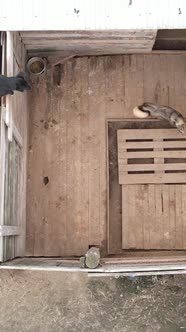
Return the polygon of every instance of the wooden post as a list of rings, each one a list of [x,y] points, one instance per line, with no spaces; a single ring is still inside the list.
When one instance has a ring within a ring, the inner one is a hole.
[[[5,109],[1,108],[0,125],[1,126],[0,131],[0,174],[0,225],[3,225],[4,221],[4,195],[5,177],[5,156],[6,150],[5,131],[5,127],[6,125],[4,121],[4,110]],[[0,261],[4,260],[3,259],[3,239],[0,235]]]
[[[13,76],[13,52],[12,37],[10,32],[7,32],[7,76]],[[7,113],[6,113],[8,129],[8,140],[12,142],[12,130],[13,132],[12,126],[13,128],[12,119],[12,104],[11,95],[7,95],[6,98],[6,105]]]

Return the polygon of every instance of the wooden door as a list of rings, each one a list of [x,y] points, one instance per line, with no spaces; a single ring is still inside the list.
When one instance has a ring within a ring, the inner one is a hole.
[[[20,236],[23,231],[20,227],[21,213],[21,208],[20,210],[21,203],[22,181],[22,139],[19,134],[15,126],[13,126],[13,131],[12,140],[10,141],[8,137],[8,127],[6,123],[6,109],[1,106],[0,115],[1,122],[0,131],[0,200],[0,262],[6,261],[12,259],[17,256],[21,256],[22,252],[21,251],[22,237]]]
[[[141,249],[145,250],[156,249],[163,250],[186,249],[186,139],[175,129],[123,129],[117,131],[118,137],[118,154],[119,182],[122,186],[122,249]]]
[[[0,98],[0,105],[0,262],[12,259],[13,258],[23,256],[25,252],[25,230],[26,226],[25,209],[25,184],[26,180],[25,175],[26,151],[26,136],[27,126],[26,122],[27,116],[25,115],[26,111],[26,103],[22,101],[24,97],[15,93],[14,97],[9,95]],[[1,54],[0,73],[9,76],[14,76],[18,73],[18,67],[24,66],[25,52],[20,42],[18,34],[9,32],[1,32]],[[16,54],[19,54],[19,59],[17,58]],[[21,60],[23,64],[19,64]]]

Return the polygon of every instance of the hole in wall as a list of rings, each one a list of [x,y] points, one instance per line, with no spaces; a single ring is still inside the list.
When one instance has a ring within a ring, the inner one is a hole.
[[[46,177],[43,177],[43,181],[44,185],[47,185],[49,183],[49,179],[48,176],[44,176]]]

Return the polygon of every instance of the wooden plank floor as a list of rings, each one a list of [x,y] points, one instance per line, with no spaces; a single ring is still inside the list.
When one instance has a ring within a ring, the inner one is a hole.
[[[184,196],[186,185],[166,185],[153,184],[149,185],[122,185],[122,192],[123,211],[122,220],[122,249],[143,249],[148,250],[152,249],[165,250],[173,250],[177,249],[182,250],[186,250],[185,241],[185,234],[186,224],[185,217],[186,213],[185,206],[186,197]]]
[[[185,79],[183,73],[186,68],[186,60],[184,55],[151,55],[147,56],[139,55],[126,55],[122,56],[112,56],[90,57],[71,59],[64,65],[58,67],[60,81],[55,79],[51,73],[32,82],[32,94],[29,101],[30,113],[30,121],[27,196],[27,255],[40,256],[68,256],[84,254],[90,245],[100,245],[105,252],[109,238],[109,253],[115,253],[120,252],[122,245],[121,233],[122,229],[122,223],[120,213],[121,202],[118,202],[107,229],[107,202],[106,159],[107,148],[106,143],[106,119],[125,119],[133,117],[132,108],[143,101],[168,103],[173,107],[178,108],[186,117],[185,92]],[[44,176],[49,178],[48,184],[44,185]],[[172,209],[170,211],[172,222],[174,217]],[[108,238],[105,230],[108,229]],[[182,102],[178,101],[180,96]]]

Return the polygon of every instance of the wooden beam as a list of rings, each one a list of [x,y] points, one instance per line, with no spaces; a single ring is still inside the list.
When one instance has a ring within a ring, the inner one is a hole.
[[[20,228],[16,226],[0,225],[0,236],[15,236],[20,234],[21,233]]]
[[[7,49],[6,47],[7,55],[7,60],[6,58],[7,64],[7,75],[9,76],[13,76],[13,49],[12,40],[12,36],[11,32],[7,32]],[[12,118],[12,102],[11,95],[7,95],[6,98],[6,102],[7,116],[9,117],[8,132],[8,137],[9,141],[12,141],[12,133],[13,129]]]
[[[186,54],[186,50],[152,50],[152,54],[155,55],[159,54],[170,55],[184,55]]]
[[[131,129],[124,129],[126,130],[119,129],[118,132],[118,138],[121,142],[122,140],[136,139],[152,139],[157,138],[176,139],[185,139],[185,137],[176,129],[171,128],[169,129]]]
[[[159,148],[186,148],[186,140],[183,140],[179,141],[143,141],[145,142],[140,141],[132,142],[130,141],[125,143],[125,141],[121,141],[121,143],[124,143],[124,149],[122,145],[122,147],[118,149],[119,152],[126,151],[126,149],[140,149]],[[120,143],[120,141],[117,142]]]
[[[64,39],[62,38],[69,39],[75,39],[79,38],[82,39],[87,38],[91,39],[110,38],[133,38],[137,38],[139,37],[146,38],[150,37],[153,38],[157,35],[157,30],[155,29],[144,29],[138,30],[130,29],[132,30],[126,29],[118,29],[116,30],[104,30],[74,31],[21,31],[19,32],[21,37],[23,41],[26,39],[53,39],[57,38]]]
[[[128,49],[123,46],[118,47],[117,50],[115,46],[113,46],[108,49],[104,46],[101,48],[99,47],[98,49],[94,48],[94,49],[73,49],[67,50],[69,49],[44,49],[42,48],[26,50],[28,51],[28,57],[38,56],[45,57],[54,56],[58,55],[59,56],[64,57],[69,55],[69,53],[73,54],[74,52],[75,56],[81,57],[86,56],[95,56],[99,55],[104,56],[111,55],[142,54],[151,54],[151,48],[144,48],[136,49],[132,48]]]
[[[186,163],[166,163],[157,164],[154,163],[150,164],[121,164],[119,165],[120,171],[121,173],[135,171],[139,172],[140,171],[153,171],[158,170],[165,171],[170,170],[168,171],[175,170],[186,170]]]
[[[186,152],[185,150],[175,151],[158,151],[152,150],[154,151],[148,151],[132,152],[128,152],[122,151],[124,152],[120,153],[120,159],[135,159],[144,158],[142,159],[151,158],[186,158]]]
[[[112,53],[112,55],[130,54],[135,55],[139,54],[148,55],[156,55],[161,54],[170,55],[186,55],[186,51],[162,51],[158,51],[143,49],[139,50],[133,49],[128,49],[124,52],[123,50],[123,52],[119,51],[119,52]],[[29,57],[34,56],[41,56],[45,57],[54,56],[65,57],[69,55],[69,51],[65,50],[47,50],[39,49],[37,50],[28,50],[28,55]],[[81,57],[84,56],[92,56],[101,54],[101,53],[93,54],[93,50],[89,50],[89,53],[87,50],[87,52],[83,54],[81,50],[81,52],[77,51],[76,52],[75,56]],[[105,55],[106,56],[111,54],[111,52],[106,52],[102,53],[103,56]],[[143,121],[146,121],[146,119],[143,119]],[[135,120],[138,121],[138,120],[139,119]]]
[[[5,178],[5,161],[6,147],[5,132],[5,128],[6,124],[5,124],[3,116],[4,116],[3,112],[1,110],[0,117],[0,126],[1,124],[0,133],[0,225],[3,225],[4,221],[4,196]],[[1,237],[0,240],[0,261],[3,261],[3,241]]]
[[[126,275],[142,275],[149,274],[147,275],[162,274],[181,274],[186,273],[186,262],[172,263],[151,263],[143,264],[139,262],[135,264],[123,264],[121,261],[121,264],[112,264],[106,265],[104,264],[96,269],[83,268],[83,269],[79,267],[79,261],[75,264],[71,265],[71,260],[65,261],[64,263],[62,259],[60,264],[59,260],[51,259],[50,262],[46,258],[45,260],[36,258],[20,258],[0,265],[0,269],[5,269],[9,270],[13,269],[20,270],[29,270],[52,271],[74,272],[89,273],[89,276],[110,276],[123,274]]]
[[[177,173],[153,174],[129,174],[127,175],[120,173],[119,180],[119,184],[136,184],[155,184],[159,183],[170,184],[176,183],[177,184],[181,183],[185,183],[185,181],[184,177],[185,173]]]

